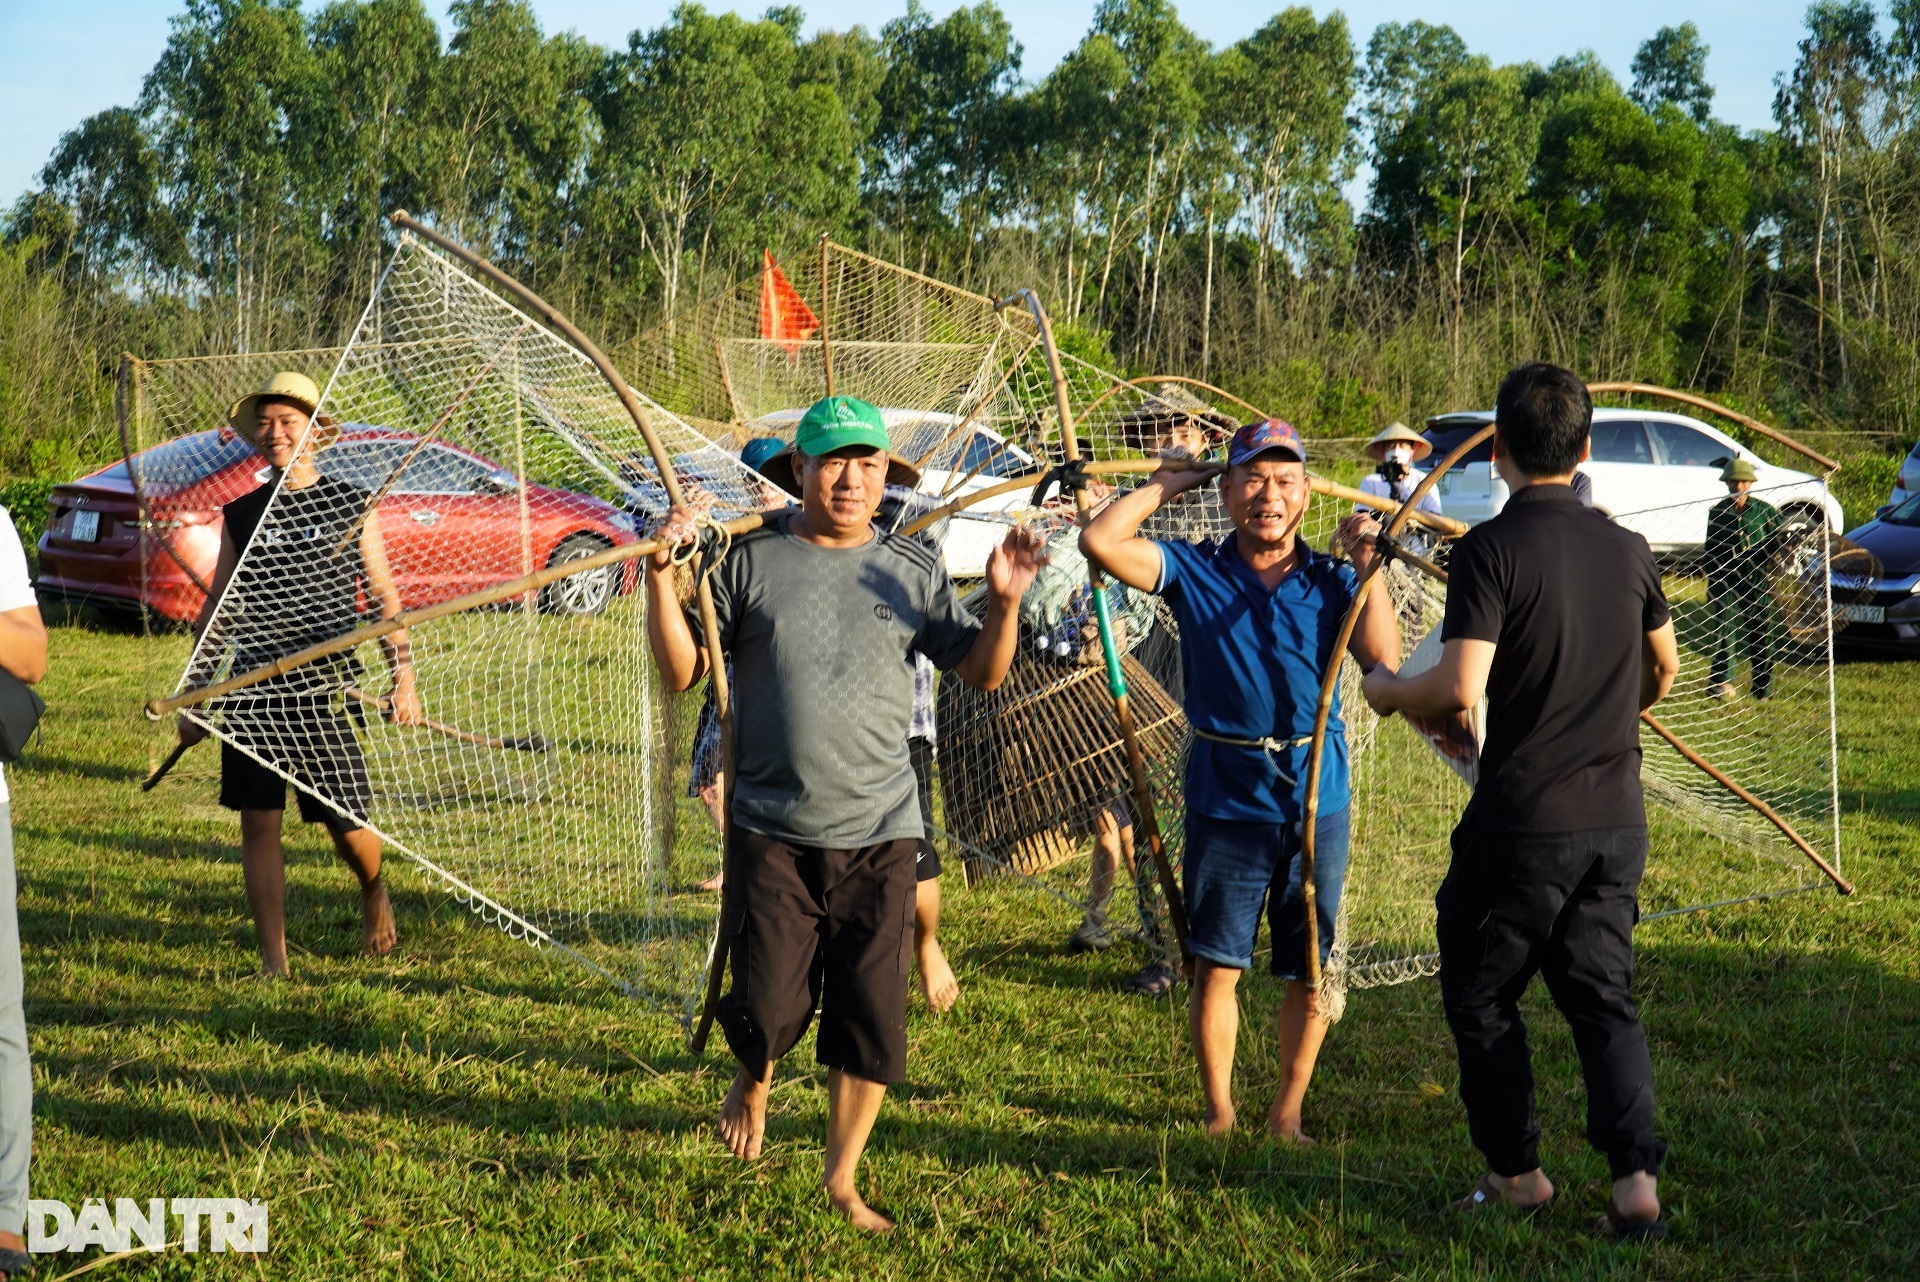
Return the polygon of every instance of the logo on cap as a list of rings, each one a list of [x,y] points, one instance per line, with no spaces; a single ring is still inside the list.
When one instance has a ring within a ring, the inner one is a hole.
[[[1238,430],[1229,444],[1228,461],[1230,466],[1239,466],[1270,450],[1284,451],[1295,461],[1306,462],[1306,453],[1298,432],[1290,423],[1275,417],[1246,425]]]

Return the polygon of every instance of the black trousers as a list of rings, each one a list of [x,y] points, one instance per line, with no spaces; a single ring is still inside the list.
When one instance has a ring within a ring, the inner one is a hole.
[[[726,926],[732,982],[715,1015],[737,1060],[758,1075],[793,1047],[820,1010],[816,1057],[820,1063],[871,1081],[897,1085],[905,1076],[907,983],[913,938],[916,839],[906,838],[855,849],[831,849],[794,845],[729,824],[728,893],[730,919]]]
[[[1666,1146],[1654,1133],[1654,1092],[1647,1040],[1630,993],[1633,929],[1638,917],[1637,892],[1645,867],[1648,840],[1644,826],[1545,834],[1468,832],[1464,823],[1453,835],[1453,862],[1437,896],[1441,997],[1458,1052],[1461,1093],[1473,1142],[1497,1175],[1515,1176],[1540,1166],[1530,1050],[1517,1002],[1536,972],[1544,975],[1550,994],[1571,1028],[1588,1092],[1587,1139],[1605,1155],[1615,1180],[1641,1170],[1656,1174]]]
[[[1783,645],[1782,626],[1766,579],[1756,574],[1709,585],[1709,595],[1716,646],[1711,659],[1709,681],[1714,686],[1731,680],[1736,647],[1744,651],[1752,666],[1752,691],[1754,698],[1769,698],[1775,658]]]

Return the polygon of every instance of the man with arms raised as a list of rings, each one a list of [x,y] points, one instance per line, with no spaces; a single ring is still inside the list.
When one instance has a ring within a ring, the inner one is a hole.
[[[1299,533],[1310,499],[1300,435],[1286,422],[1269,419],[1242,427],[1231,440],[1221,494],[1234,533],[1218,541],[1149,540],[1137,531],[1160,506],[1208,481],[1207,473],[1163,472],[1110,504],[1082,533],[1081,548],[1120,582],[1165,596],[1179,620],[1185,708],[1195,736],[1187,767],[1184,887],[1195,967],[1190,1016],[1211,1134],[1225,1133],[1234,1123],[1231,1080],[1238,1021],[1236,981],[1252,963],[1263,902],[1271,924],[1273,973],[1287,980],[1279,1033],[1284,1075],[1267,1119],[1273,1135],[1310,1144],[1300,1125],[1304,1096],[1328,1023],[1308,985],[1300,851],[1307,760],[1323,673],[1341,658],[1332,647],[1358,585],[1353,567],[1310,548]],[[1314,876],[1321,961],[1331,949],[1346,865],[1348,792],[1347,755],[1336,703],[1322,772]],[[1393,606],[1376,582],[1349,647],[1363,668],[1398,658],[1399,640]],[[1349,518],[1362,569],[1372,553],[1359,531],[1373,526],[1368,518]]]
[[[888,454],[885,424],[875,407],[850,397],[829,397],[813,405],[800,421],[788,462],[804,505],[735,543],[710,578],[723,647],[733,662],[738,703],[753,713],[738,725],[733,809],[727,825],[729,916],[723,927],[733,980],[717,1016],[739,1065],[719,1126],[734,1155],[753,1160],[761,1149],[773,1063],[796,1043],[820,1008],[816,1057],[828,1067],[829,1112],[822,1183],[832,1203],[862,1229],[892,1228],[856,1191],[857,1164],[888,1085],[904,1079],[907,978],[913,943],[916,853],[924,830],[908,748],[916,652],[984,690],[1000,684],[1014,659],[1019,598],[1039,567],[1038,541],[1015,529],[987,563],[988,607],[984,626],[962,608],[938,554],[912,540],[880,533],[871,524],[889,477],[911,485],[914,470]],[[648,563],[648,637],[665,681],[675,690],[689,689],[707,670],[697,622],[681,609],[665,553]],[[694,536],[693,514],[676,509],[661,532],[681,543]]]
[[[1502,513],[1464,536],[1453,548],[1440,663],[1405,680],[1383,667],[1369,674],[1362,689],[1375,711],[1447,716],[1488,699],[1487,732],[1474,794],[1453,835],[1452,864],[1437,896],[1441,997],[1455,1039],[1470,1135],[1491,1169],[1461,1209],[1497,1203],[1529,1208],[1552,1200],[1554,1188],[1540,1168],[1531,1064],[1518,1001],[1537,970],[1571,1026],[1588,1091],[1588,1138],[1608,1159],[1614,1184],[1601,1227],[1612,1238],[1664,1236],[1655,1177],[1666,1146],[1655,1135],[1652,1072],[1646,1038],[1630,993],[1633,930],[1647,846],[1637,714],[1666,694],[1677,671],[1676,642],[1657,567],[1644,539],[1580,504],[1570,480],[1588,452],[1592,405],[1582,381],[1562,368],[1536,363],[1511,371],[1498,392],[1493,457],[1513,493]]]

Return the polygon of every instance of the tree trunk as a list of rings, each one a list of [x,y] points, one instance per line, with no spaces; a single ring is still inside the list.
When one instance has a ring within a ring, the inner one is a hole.
[[[1205,213],[1206,224],[1206,258],[1201,335],[1201,354],[1200,363],[1203,380],[1210,377],[1210,319],[1214,277],[1214,245],[1215,241],[1214,204],[1210,194]]]

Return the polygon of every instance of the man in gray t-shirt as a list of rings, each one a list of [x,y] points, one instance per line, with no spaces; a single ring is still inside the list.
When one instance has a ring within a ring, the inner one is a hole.
[[[735,541],[710,578],[722,647],[732,662],[738,706],[752,711],[737,725],[722,929],[733,980],[717,1016],[739,1065],[719,1126],[736,1157],[759,1157],[774,1062],[797,1042],[820,1009],[816,1057],[830,1069],[824,1184],[831,1202],[861,1228],[892,1228],[856,1191],[856,1166],[888,1084],[904,1080],[907,977],[913,942],[914,864],[923,824],[907,745],[914,689],[913,652],[989,691],[1004,680],[1016,648],[1019,600],[1044,558],[1038,538],[1017,528],[988,561],[988,617],[976,621],[959,603],[937,552],[872,527],[886,480],[916,480],[911,466],[891,455],[879,410],[854,398],[830,397],[812,406],[798,423],[794,449],[762,466],[769,479],[802,496],[802,507]],[[678,601],[667,556],[648,562],[649,645],[670,689],[687,690],[707,672],[698,621]],[[672,543],[694,537],[693,516],[677,509],[660,531]]]

